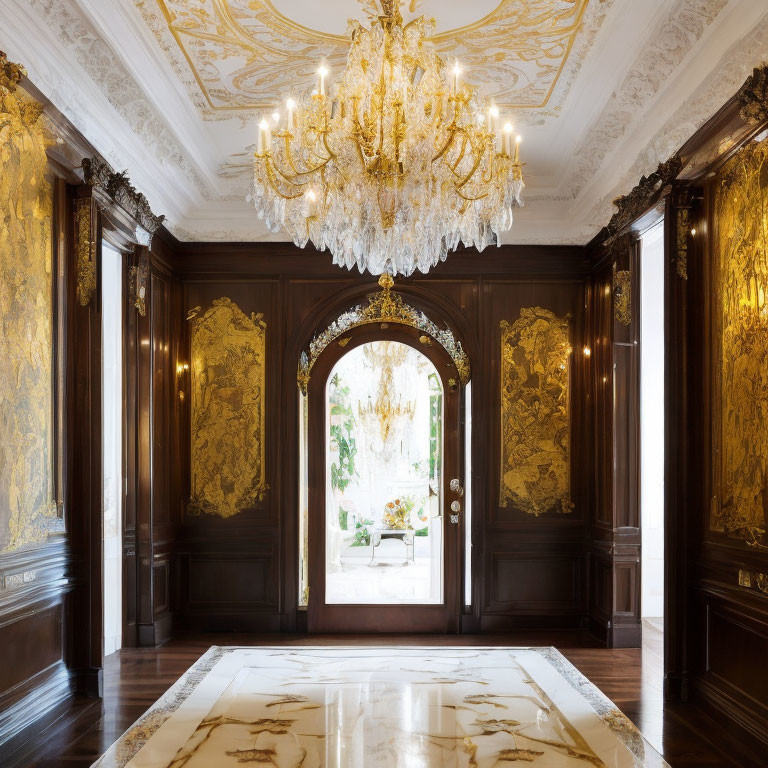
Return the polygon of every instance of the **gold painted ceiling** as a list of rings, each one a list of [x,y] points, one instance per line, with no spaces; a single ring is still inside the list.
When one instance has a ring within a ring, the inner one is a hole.
[[[194,102],[206,114],[269,108],[289,95],[312,87],[319,61],[324,60],[334,74],[342,71],[348,48],[347,36],[306,26],[307,3],[294,4],[267,0],[133,0],[177,70],[187,69],[186,80]],[[570,57],[589,0],[500,0],[487,14],[457,28],[439,31],[433,39],[445,59],[459,58],[471,82],[505,108],[542,108],[547,106]],[[374,13],[375,0],[348,0],[336,3],[362,19]],[[421,0],[410,0],[403,7],[411,15],[419,15]],[[439,14],[439,3],[425,0],[424,12]],[[290,18],[292,12],[302,18]]]

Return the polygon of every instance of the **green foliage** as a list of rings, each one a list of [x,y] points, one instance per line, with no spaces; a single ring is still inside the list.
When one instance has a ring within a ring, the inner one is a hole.
[[[330,392],[330,414],[334,422],[340,421],[336,417],[342,417],[341,423],[331,423],[330,430],[331,438],[338,448],[338,460],[331,463],[331,482],[332,488],[343,493],[354,478],[358,476],[355,466],[355,459],[358,451],[353,433],[355,421],[349,397],[349,387],[342,386],[337,373],[331,381],[332,386]]]
[[[348,511],[340,506],[338,511],[339,519],[339,523],[341,530],[348,530]]]
[[[365,518],[361,521],[357,521],[355,537],[353,543],[349,546],[370,546],[370,532],[366,526],[373,525],[373,520],[365,519]]]

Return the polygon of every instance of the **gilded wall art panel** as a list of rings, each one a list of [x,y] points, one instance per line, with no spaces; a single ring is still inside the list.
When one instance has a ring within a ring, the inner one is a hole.
[[[220,298],[201,316],[192,318],[190,330],[191,376],[191,498],[187,510],[194,514],[203,512],[226,518],[230,517],[262,500],[268,488],[265,478],[265,356],[266,326],[260,314],[247,315],[229,298]]]
[[[0,551],[13,550],[45,539],[57,516],[53,495],[52,437],[53,432],[52,259],[52,189],[47,180],[46,143],[41,119],[42,107],[16,88],[19,70],[0,53],[0,361],[0,538]]]
[[[350,44],[345,25],[350,17],[368,26],[382,12],[377,0],[337,0],[333,9],[319,5],[312,11],[308,3],[295,8],[291,3],[266,0],[133,0],[189,89],[194,100],[204,113],[272,108],[289,94],[310,89],[315,83],[317,62],[324,60],[334,74],[342,71]],[[603,20],[608,0],[592,0],[595,12],[585,18],[591,0],[500,0],[486,5],[488,13],[465,11],[462,15],[473,21],[453,28],[439,29],[432,39],[441,55],[447,60],[459,57],[475,84],[498,103],[509,108],[542,108],[548,105],[558,83],[565,78],[569,85]],[[406,21],[420,14],[441,19],[446,15],[437,1],[410,0],[401,6]],[[574,47],[580,31],[582,44],[574,55]],[[331,33],[327,28],[329,18],[337,20]],[[566,64],[572,56],[578,63],[566,70]]]
[[[715,302],[718,342],[715,363],[715,427],[716,494],[713,500],[710,529],[742,540],[753,547],[768,548],[768,336],[768,141],[750,144],[727,163],[716,180],[714,197],[716,298]]]
[[[569,336],[569,317],[559,317],[549,310],[539,307],[521,308],[519,319],[512,323],[500,321],[501,458],[499,505],[518,509],[535,516],[545,513],[569,513],[574,509],[570,497],[570,438],[569,359],[572,351]]]

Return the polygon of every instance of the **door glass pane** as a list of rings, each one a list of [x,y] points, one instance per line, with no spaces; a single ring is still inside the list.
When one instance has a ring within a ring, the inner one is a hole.
[[[326,603],[389,604],[440,604],[443,600],[443,527],[442,504],[443,440],[443,393],[441,379],[431,362],[417,350],[398,342],[376,341],[350,350],[333,368],[326,388]]]

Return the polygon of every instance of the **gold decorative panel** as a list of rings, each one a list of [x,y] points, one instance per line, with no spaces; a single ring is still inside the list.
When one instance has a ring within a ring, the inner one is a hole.
[[[74,204],[75,224],[76,278],[76,291],[78,302],[83,308],[90,303],[96,291],[96,264],[97,258],[96,253],[97,247],[95,233],[95,226],[94,203],[91,197],[76,199]]]
[[[0,52],[0,361],[0,544],[0,550],[10,550],[42,540],[57,517],[53,494],[52,450],[53,413],[52,352],[52,189],[46,178],[47,169],[46,146],[41,118],[43,108],[16,88],[23,70],[7,61],[4,53]]]
[[[710,522],[711,529],[745,541],[751,546],[767,548],[768,482],[768,140],[747,146],[726,164],[716,179],[714,201],[715,233],[715,311],[718,347],[715,362],[715,430],[716,492]]]
[[[262,500],[268,488],[265,478],[265,348],[266,326],[260,314],[247,316],[230,298],[219,298],[201,317],[192,317],[190,332],[191,372],[191,497],[188,509],[192,514],[204,512],[225,518],[230,517]]]
[[[618,270],[614,262],[612,281],[613,286],[614,314],[615,320],[619,323],[627,327],[631,324],[632,318],[631,287],[631,270]]]
[[[372,0],[336,0],[334,9],[319,3],[312,14],[305,3],[295,8],[291,3],[266,0],[134,0],[152,31],[187,83],[194,101],[206,112],[263,109],[281,102],[289,93],[313,87],[318,61],[325,60],[333,74],[342,72],[349,46],[349,38],[343,33],[346,19],[353,17],[367,24],[367,17],[380,15],[380,5]],[[479,13],[472,23],[439,32],[432,38],[441,54],[449,61],[458,56],[475,84],[502,106],[513,108],[540,108],[546,106],[562,76],[580,29],[587,49],[592,40],[591,30],[601,24],[603,15],[597,8],[586,32],[583,19],[590,0],[498,0],[486,14]],[[438,1],[403,3],[405,19],[421,14],[441,19],[449,15]],[[337,34],[322,30],[330,16],[338,19]]]
[[[510,325],[506,320],[500,322],[501,460],[499,506],[513,507],[535,516],[550,512],[567,513],[574,509],[570,499],[570,441],[569,358],[572,351],[569,338],[569,317],[559,317],[549,310],[539,307],[521,308],[519,319]]]

